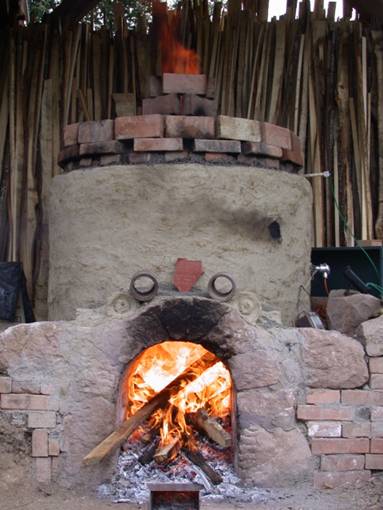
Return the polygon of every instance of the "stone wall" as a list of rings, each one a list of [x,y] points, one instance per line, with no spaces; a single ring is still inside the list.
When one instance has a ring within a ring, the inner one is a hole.
[[[269,170],[235,166],[213,166],[196,164],[117,166],[76,171],[53,178],[50,213],[50,260],[49,315],[52,320],[73,319],[77,308],[97,307],[105,303],[111,295],[128,287],[132,275],[139,270],[149,270],[162,282],[170,283],[176,260],[180,257],[201,260],[206,273],[197,285],[206,289],[208,279],[218,271],[226,271],[233,276],[239,288],[257,293],[261,300],[281,310],[285,321],[292,322],[296,315],[299,287],[308,283],[311,245],[311,185],[301,176]],[[269,227],[274,222],[280,223],[281,238],[272,238]],[[302,292],[300,307],[305,308],[308,304],[306,294]]]

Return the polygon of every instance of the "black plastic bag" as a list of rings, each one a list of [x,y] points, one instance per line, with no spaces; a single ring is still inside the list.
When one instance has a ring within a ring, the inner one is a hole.
[[[32,307],[27,292],[25,276],[21,264],[14,262],[0,262],[0,320],[14,322],[15,320],[17,305],[19,296],[21,296],[25,319],[25,322],[34,322],[35,320]]]

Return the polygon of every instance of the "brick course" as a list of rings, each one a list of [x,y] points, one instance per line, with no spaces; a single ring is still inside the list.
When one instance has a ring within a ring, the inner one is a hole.
[[[195,139],[193,138],[215,138],[215,119],[212,117],[205,117],[201,116],[199,117],[177,116],[165,116],[165,132],[167,137],[178,137]]]
[[[292,144],[291,131],[285,128],[272,124],[265,122],[263,122],[261,126],[262,142],[269,145],[273,145],[284,149],[292,150],[293,148]]]
[[[383,405],[383,391],[359,390],[341,390],[341,401],[343,404],[360,405],[374,405],[378,406]]]
[[[342,433],[342,426],[340,422],[335,422],[331,421],[329,422],[324,421],[320,422],[313,422],[309,421],[311,422],[307,422],[308,432],[308,437],[341,437]]]
[[[32,457],[48,457],[48,434],[47,430],[43,429],[35,429],[32,434]]]
[[[377,470],[383,470],[383,454],[367,454],[366,457],[366,469]]]
[[[362,438],[348,439],[334,439],[312,439],[311,443],[312,449],[312,454],[326,454],[349,453],[368,453],[370,449],[370,444],[369,439]]]
[[[321,456],[321,462],[320,466],[322,471],[348,471],[363,470],[365,466],[365,455],[354,455],[340,454],[338,455],[325,455]]]
[[[223,153],[240,153],[241,149],[240,141],[228,140],[218,140],[194,139],[194,151],[197,152]]]
[[[28,413],[28,428],[54,428],[56,425],[56,413],[53,411],[33,411]]]
[[[343,420],[352,420],[354,416],[354,409],[351,407],[322,407],[314,405],[298,405],[297,411],[297,415],[298,419],[303,420],[309,420],[313,421],[322,420],[334,420],[338,421]]]
[[[217,137],[221,139],[255,142],[261,142],[261,123],[255,120],[251,120],[247,119],[224,116],[217,116]]]
[[[165,151],[183,151],[183,138],[135,138],[134,141],[134,151],[139,151],[149,152],[154,151],[158,152]]]
[[[108,141],[113,140],[113,120],[107,119],[108,120],[93,121],[89,121],[80,123],[79,127],[78,136],[78,143],[83,144],[100,142],[104,142]]]
[[[379,438],[377,439],[372,439],[371,441],[371,445],[370,449],[371,453],[374,453],[383,454],[383,438]]]
[[[314,390],[309,390],[306,396],[306,404],[336,404],[340,402],[340,390],[320,389],[312,389]]]
[[[16,409],[25,410],[49,410],[50,406],[49,397],[42,395],[22,394],[8,394],[2,395],[0,408],[5,409],[18,410]]]
[[[189,74],[183,74],[163,73],[162,87],[165,94],[171,93],[182,94],[189,94],[206,95],[207,83],[206,75],[200,74],[193,75]]]
[[[153,138],[162,137],[164,134],[164,117],[161,115],[144,115],[138,116],[119,117],[115,119],[115,136],[117,140],[140,138]]]
[[[343,486],[347,484],[355,485],[357,483],[364,483],[370,480],[371,476],[371,472],[364,470],[362,471],[336,472],[316,472],[314,475],[314,484],[315,488],[322,489],[332,489]]]
[[[360,423],[344,423],[342,426],[342,436],[346,438],[363,437],[370,437],[371,433],[371,422],[362,422]]]

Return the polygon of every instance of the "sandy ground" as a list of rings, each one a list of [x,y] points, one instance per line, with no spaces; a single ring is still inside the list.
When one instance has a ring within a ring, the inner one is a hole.
[[[299,485],[292,489],[274,490],[269,494],[266,501],[255,504],[244,503],[240,504],[224,503],[202,503],[201,510],[232,510],[236,509],[257,510],[383,510],[383,475],[373,479],[366,487],[350,487],[342,490],[322,491],[315,491],[311,485]],[[142,506],[122,503],[117,504],[107,501],[98,499],[94,496],[85,495],[72,491],[57,490],[49,487],[39,490],[25,486],[11,486],[6,489],[2,489],[0,495],[0,510],[112,510],[132,510],[145,509],[146,505]]]

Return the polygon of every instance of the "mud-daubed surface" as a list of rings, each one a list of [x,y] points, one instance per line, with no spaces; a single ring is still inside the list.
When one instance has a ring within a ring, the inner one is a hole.
[[[329,491],[315,491],[310,484],[301,485],[288,489],[270,491],[269,498],[262,503],[252,504],[247,503],[237,504],[219,502],[215,503],[207,502],[202,504],[202,510],[232,510],[236,509],[257,510],[383,510],[383,476],[374,478],[368,485],[361,487],[352,487]],[[102,500],[72,491],[55,490],[53,494],[48,494],[52,491],[48,488],[39,491],[26,485],[20,486],[11,485],[7,488],[0,489],[0,510],[112,510],[134,510],[145,509],[145,505],[141,506],[123,503],[115,504],[109,501]]]

